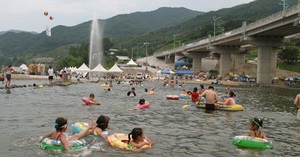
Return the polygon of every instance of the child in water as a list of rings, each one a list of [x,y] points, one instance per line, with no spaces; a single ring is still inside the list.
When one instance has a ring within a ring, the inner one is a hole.
[[[93,125],[92,119],[89,118],[89,123],[87,128],[81,132],[77,134],[75,134],[68,138],[67,139],[65,134],[64,133],[66,132],[68,125],[68,120],[62,117],[58,117],[60,118],[57,118],[54,125],[56,130],[55,132],[51,132],[43,136],[41,140],[39,141],[41,142],[46,138],[48,137],[53,140],[60,140],[62,144],[66,151],[70,150],[68,141],[77,140],[78,140],[90,134],[90,129],[92,129]]]
[[[262,127],[263,123],[262,119],[254,118],[250,120],[250,131],[248,132],[248,136],[256,137],[260,138],[267,139],[266,134],[258,130],[260,129],[258,128]]]
[[[127,96],[136,96],[135,89],[133,86],[131,89],[132,90],[127,92]]]
[[[89,98],[88,99],[89,102],[93,105],[102,105],[93,99],[95,98],[94,94],[90,94]]]
[[[140,148],[144,146],[145,145],[150,145],[151,147],[152,143],[143,133],[143,130],[140,128],[134,128],[131,133],[128,134],[128,144],[130,144],[138,148]],[[132,136],[132,141],[131,139]]]
[[[106,138],[104,134],[103,135],[103,131],[107,131],[105,130],[107,129],[110,118],[107,116],[102,115],[100,116],[99,116],[96,122],[96,127],[94,129],[95,132],[102,138],[106,140]]]

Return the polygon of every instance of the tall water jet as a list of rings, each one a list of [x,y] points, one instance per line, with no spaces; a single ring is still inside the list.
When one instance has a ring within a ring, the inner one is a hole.
[[[95,68],[100,62],[101,65],[103,54],[103,48],[102,43],[103,37],[103,33],[102,29],[101,29],[97,19],[95,17],[92,22],[91,29],[89,51],[89,67],[91,70]]]

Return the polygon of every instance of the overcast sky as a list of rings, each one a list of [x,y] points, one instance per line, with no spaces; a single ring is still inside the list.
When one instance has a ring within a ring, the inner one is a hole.
[[[0,31],[4,31],[12,29],[41,32],[45,30],[46,25],[53,27],[58,25],[73,26],[90,20],[95,17],[99,19],[106,19],[119,14],[126,14],[139,11],[143,12],[156,10],[160,7],[184,7],[193,10],[206,12],[223,8],[226,8],[241,4],[248,3],[255,0],[0,0]],[[45,10],[50,14],[44,17],[43,13]],[[54,20],[49,20],[49,16],[53,16]]]

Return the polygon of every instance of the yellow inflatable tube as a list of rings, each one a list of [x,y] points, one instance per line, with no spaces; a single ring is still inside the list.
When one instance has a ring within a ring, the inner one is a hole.
[[[139,148],[136,147],[132,145],[127,143],[128,141],[128,135],[127,135],[123,133],[115,133],[115,134],[108,136],[107,135],[107,140],[110,146],[111,145],[113,147],[119,148],[125,150],[135,151],[139,151],[146,148],[151,148],[151,145],[144,145],[143,147]]]
[[[224,105],[215,104],[215,110],[230,111],[243,111],[244,109],[245,108],[241,105],[237,104],[228,106]],[[205,104],[199,103],[201,104],[197,104],[196,107],[199,108],[205,109]]]

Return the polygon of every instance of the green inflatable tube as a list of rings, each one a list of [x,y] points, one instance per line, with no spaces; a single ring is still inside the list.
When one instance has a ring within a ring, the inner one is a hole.
[[[273,147],[273,145],[271,141],[264,139],[255,137],[245,136],[235,136],[232,142],[235,145],[240,147],[249,148],[253,148],[268,149],[272,149]]]

